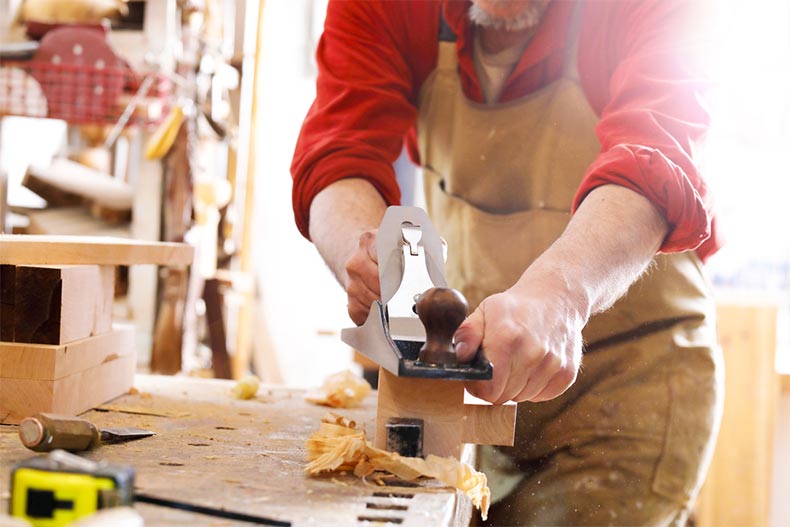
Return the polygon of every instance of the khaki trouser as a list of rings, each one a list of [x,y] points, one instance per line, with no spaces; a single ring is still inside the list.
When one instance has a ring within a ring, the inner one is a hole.
[[[721,413],[722,358],[719,348],[709,346],[713,322],[690,319],[652,333],[586,352],[578,382],[560,398],[542,403],[520,404],[515,447],[504,449],[480,448],[481,469],[500,474],[511,481],[521,479],[506,497],[492,506],[488,521],[478,525],[582,526],[601,525],[632,526],[685,526],[689,506],[699,489],[711,455]]]

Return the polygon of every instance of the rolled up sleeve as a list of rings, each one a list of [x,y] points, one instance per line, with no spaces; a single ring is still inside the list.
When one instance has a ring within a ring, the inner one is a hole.
[[[392,28],[399,26],[398,13],[406,12],[395,3],[334,1],[329,3],[324,29],[317,51],[318,71],[316,97],[305,119],[297,142],[291,167],[293,180],[292,199],[296,224],[303,235],[309,239],[309,211],[311,202],[317,193],[339,179],[351,177],[366,179],[378,190],[388,205],[399,204],[400,194],[392,165],[402,150],[404,136],[416,120],[416,109],[410,99],[412,95],[412,71],[403,56],[399,33]]]
[[[574,199],[574,211],[592,189],[607,184],[623,185],[646,197],[664,216],[670,228],[660,249],[661,253],[697,249],[712,237],[713,213],[710,193],[695,156],[711,121],[704,98],[711,85],[700,60],[704,36],[692,34],[688,18],[693,15],[681,2],[663,1],[659,2],[644,2],[624,14],[621,20],[623,29],[614,44],[621,50],[609,82],[609,97],[595,131],[603,149],[586,173]],[[708,247],[701,252],[710,252],[716,248]]]

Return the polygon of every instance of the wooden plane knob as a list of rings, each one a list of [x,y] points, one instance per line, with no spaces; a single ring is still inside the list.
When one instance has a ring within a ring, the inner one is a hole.
[[[457,329],[466,317],[468,310],[468,303],[464,297],[459,291],[449,288],[431,288],[419,296],[417,303],[417,313],[426,330],[426,341],[419,354],[419,360],[426,363],[451,366],[457,364],[457,359],[453,343],[453,335]]]

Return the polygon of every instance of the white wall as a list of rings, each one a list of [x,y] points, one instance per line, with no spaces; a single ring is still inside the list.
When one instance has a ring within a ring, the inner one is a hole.
[[[326,375],[350,366],[350,349],[340,341],[339,330],[352,324],[346,313],[346,296],[323,262],[314,247],[299,234],[294,223],[291,205],[291,179],[289,169],[295,143],[303,118],[314,96],[315,71],[312,63],[314,36],[321,28],[325,6],[320,4],[313,19],[309,15],[314,3],[308,0],[267,0],[264,4],[264,18],[262,54],[263,81],[258,99],[262,107],[257,121],[260,133],[256,153],[260,169],[256,177],[255,219],[253,232],[255,268],[258,273],[266,315],[286,383],[292,385],[319,385]]]

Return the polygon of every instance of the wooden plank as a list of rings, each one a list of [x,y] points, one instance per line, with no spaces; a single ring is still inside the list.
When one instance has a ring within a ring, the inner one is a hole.
[[[136,366],[136,358],[134,353],[113,357],[98,365],[56,380],[18,379],[0,379],[0,424],[17,423],[25,417],[41,412],[48,412],[75,415],[82,413],[127,392],[132,385]]]
[[[112,306],[114,294],[115,269],[111,266],[85,265],[67,266],[16,266],[15,273],[13,316],[4,318],[0,321],[5,341],[44,344],[62,344],[110,331],[112,324]]]
[[[68,159],[55,158],[49,167],[30,166],[21,184],[38,194],[52,206],[73,206],[85,204],[112,211],[117,215],[125,215],[129,220],[133,198],[133,191],[130,185],[107,174]]]
[[[11,379],[21,379],[50,381],[60,379],[99,365],[117,357],[131,355],[134,351],[134,330],[132,326],[124,325],[116,325],[111,332],[61,345],[49,345],[0,342],[0,380]]]
[[[718,332],[725,359],[725,401],[720,433],[708,475],[698,501],[696,526],[705,527],[727,525],[762,526],[770,524],[771,483],[773,458],[773,444],[779,386],[779,379],[775,369],[777,305],[749,305],[732,303],[718,305]]]
[[[181,243],[156,242],[108,237],[74,236],[0,235],[0,264],[56,265],[65,264],[130,265],[139,264],[149,264],[175,266],[186,266],[192,263],[194,250],[191,246]]]
[[[182,370],[182,350],[184,335],[185,301],[189,277],[187,273],[179,269],[165,269],[164,273],[163,286],[160,290],[159,314],[155,324],[153,344],[151,352],[150,369],[151,373],[170,374],[175,374]]]
[[[206,308],[206,322],[212,356],[212,369],[216,378],[231,379],[231,367],[226,344],[226,337],[224,315],[223,311],[224,297],[220,289],[218,279],[213,278],[205,280],[203,296]]]
[[[96,218],[83,208],[79,207],[68,208],[46,209],[26,212],[29,222],[26,232],[28,234],[51,235],[76,235],[109,236],[123,238],[130,238],[129,225],[115,225]]]
[[[197,177],[195,153],[198,149],[195,116],[188,116],[181,121],[175,140],[163,160],[163,196],[161,240],[173,242],[183,241],[192,222],[193,210],[193,182]],[[195,309],[194,305],[186,306],[189,274],[180,269],[164,269],[159,274],[157,304],[150,364],[152,373],[174,374],[181,371],[186,323],[197,323],[197,318],[184,316],[188,309]],[[198,332],[196,327],[186,332],[194,335]],[[200,245],[205,246],[206,238],[201,236]],[[212,249],[216,248],[216,240],[208,244]],[[216,254],[211,264],[216,267]],[[216,225],[213,232],[217,232]]]
[[[234,161],[235,170],[230,178],[233,190],[232,201],[237,214],[242,219],[238,260],[239,271],[246,274],[254,274],[253,245],[255,239],[254,224],[255,182],[263,164],[257,155],[261,136],[261,127],[257,126],[263,105],[261,101],[261,88],[266,81],[261,59],[264,35],[264,0],[245,3],[246,22],[243,29],[244,46],[239,109],[239,140],[233,156],[228,157]],[[233,378],[241,378],[248,369],[254,346],[258,356],[255,361],[265,364],[276,364],[276,357],[264,357],[266,353],[276,354],[276,349],[272,346],[263,345],[254,335],[254,327],[266,314],[251,295],[243,294],[240,298],[235,326],[236,342],[231,364]]]

